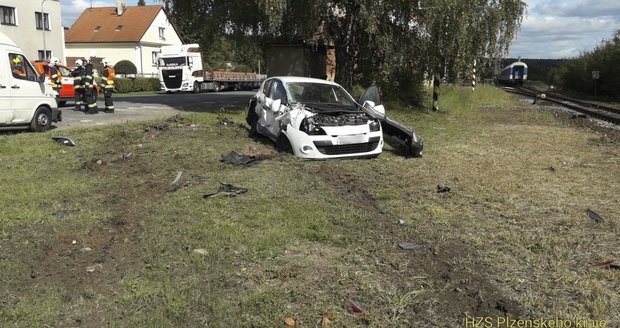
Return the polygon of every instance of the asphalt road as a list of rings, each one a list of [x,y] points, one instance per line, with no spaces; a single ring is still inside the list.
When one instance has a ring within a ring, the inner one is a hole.
[[[181,112],[217,112],[220,108],[241,107],[245,108],[256,91],[231,91],[229,92],[207,93],[192,94],[188,93],[160,94],[149,96],[123,96],[113,97],[115,113],[111,114],[103,113],[104,103],[101,95],[98,99],[99,114],[89,115],[82,112],[74,111],[74,102],[69,102],[61,108],[62,112],[62,121],[53,124],[53,128],[59,130],[76,127],[96,126],[122,123],[135,120],[150,120],[165,117],[169,117]]]

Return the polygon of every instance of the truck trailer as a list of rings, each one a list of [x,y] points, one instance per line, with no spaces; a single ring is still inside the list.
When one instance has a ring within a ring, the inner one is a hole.
[[[191,92],[233,90],[250,90],[258,87],[267,76],[251,72],[208,71],[203,69],[203,62],[199,46],[198,44],[186,44],[184,45],[178,45],[162,46],[158,55],[158,60],[159,78],[161,86],[161,90],[169,93],[179,91]]]

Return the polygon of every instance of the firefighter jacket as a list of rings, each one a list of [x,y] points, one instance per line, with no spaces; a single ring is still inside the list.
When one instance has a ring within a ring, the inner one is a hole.
[[[61,80],[61,76],[59,71],[57,67],[52,65],[49,66],[50,81],[50,85],[54,90],[58,90],[62,88]]]
[[[105,91],[113,91],[114,89],[115,74],[115,70],[114,68],[110,66],[106,66],[103,70],[102,75],[103,79],[102,80],[103,86]]]
[[[79,90],[79,89],[83,89],[83,81],[84,71],[84,67],[80,66],[77,66],[71,73],[71,75],[74,79],[74,89]]]
[[[91,63],[87,63],[84,67],[83,84],[83,85],[86,90],[93,89],[95,86],[95,84],[93,76],[93,66]]]

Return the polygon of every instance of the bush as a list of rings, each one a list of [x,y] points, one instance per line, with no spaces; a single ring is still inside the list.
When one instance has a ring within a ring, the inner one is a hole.
[[[137,69],[136,67],[131,61],[127,60],[121,60],[114,66],[116,74],[135,74],[137,73]]]
[[[160,91],[160,81],[156,78],[145,78],[139,77],[137,78],[118,78],[115,80],[115,84],[117,92],[122,93],[134,92],[143,91]]]

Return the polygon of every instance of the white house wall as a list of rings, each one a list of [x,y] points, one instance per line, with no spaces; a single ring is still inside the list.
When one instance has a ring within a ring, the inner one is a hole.
[[[30,60],[34,60],[38,59],[38,50],[44,51],[44,38],[43,34],[45,33],[45,50],[52,51],[52,56],[58,57],[63,62],[65,62],[64,41],[64,31],[61,19],[61,5],[59,0],[46,0],[42,1],[36,0],[1,0],[0,5],[15,8],[16,20],[16,26],[8,25],[0,25],[0,30],[15,42],[22,50]],[[50,31],[37,30],[35,12],[41,12],[42,8],[44,13],[49,14],[50,27]]]

